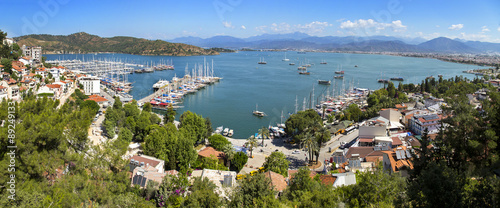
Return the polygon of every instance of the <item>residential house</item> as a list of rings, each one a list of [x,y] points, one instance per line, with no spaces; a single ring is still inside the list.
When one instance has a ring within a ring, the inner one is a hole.
[[[133,155],[129,160],[129,166],[132,173],[131,180],[131,186],[138,185],[142,188],[146,187],[148,182],[155,181],[159,184],[161,183],[163,179],[167,174],[176,175],[179,173],[174,170],[165,172],[164,167],[164,161],[150,156],[142,155]]]
[[[23,63],[25,65],[33,66],[34,64],[32,58],[28,56],[29,57],[23,57],[19,58],[19,61]]]
[[[408,170],[414,169],[413,168],[413,164],[411,160],[412,156],[411,151],[411,149],[403,146],[388,150],[390,151],[383,151],[383,162],[384,170],[389,170],[391,174],[392,173],[395,173],[400,172],[402,177],[403,176],[408,176]]]
[[[7,89],[7,98],[12,100],[17,101],[21,99],[20,94],[20,89],[17,85],[17,81],[13,79],[7,79],[9,80],[4,80],[0,82],[0,85]]]
[[[8,99],[8,87],[3,87],[5,86],[0,85],[0,102],[4,101],[2,100],[4,99]]]
[[[220,165],[221,164],[225,164],[225,154],[222,152],[216,150],[212,147],[207,147],[202,150],[198,152],[198,155],[201,160],[203,158],[218,159]]]
[[[53,78],[54,78],[55,81],[59,81],[60,78],[66,70],[64,67],[60,66],[57,66],[50,68],[49,73],[51,73]]]
[[[43,68],[38,68],[35,70],[35,74],[38,75],[42,76],[43,80],[44,79],[47,77],[47,73],[46,68],[42,67]]]
[[[204,169],[202,170],[196,170],[192,172],[191,177],[201,177],[202,179],[206,178],[214,183],[217,187],[215,191],[218,195],[224,198],[229,199],[229,194],[232,189],[228,189],[224,187],[235,187],[236,185],[236,177],[237,173],[234,171],[225,171],[208,169]]]
[[[105,106],[107,107],[108,100],[103,97],[96,95],[90,95],[86,100],[85,98],[85,102],[87,100],[92,100],[99,104],[99,105],[101,108]]]
[[[134,155],[129,159],[130,163],[129,162],[130,171],[133,171],[135,168],[140,167],[145,167],[145,166],[154,168],[158,173],[163,173],[165,172],[164,168],[164,164],[165,164],[164,160],[158,159],[157,158],[145,155]]]
[[[400,104],[396,104],[395,107],[398,111],[408,110],[406,109],[408,109],[408,106],[404,103]]]
[[[417,135],[421,135],[424,131],[426,129],[428,129],[429,134],[436,133],[438,132],[441,126],[440,122],[443,117],[442,115],[438,114],[428,114],[426,115],[414,115],[410,121],[409,123],[409,127],[412,132]]]
[[[38,95],[36,96],[44,96],[51,97],[55,97],[55,91],[47,86],[41,86],[38,90],[36,94]]]
[[[347,173],[342,173],[332,174],[332,177],[335,177],[335,181],[334,181],[332,186],[335,187],[347,186],[356,184],[356,176],[354,172],[345,172]]]
[[[34,79],[28,78],[24,78],[21,82],[23,87],[25,87],[29,89],[33,89],[36,88],[36,81]]]
[[[427,109],[428,107],[433,105],[440,104],[444,103],[444,99],[440,98],[436,98],[431,96],[429,97],[424,100],[424,104]]]
[[[17,76],[23,76],[28,74],[29,72],[27,68],[22,62],[18,61],[12,61],[12,66],[13,72],[15,72]]]
[[[383,157],[382,150],[384,149],[377,147],[351,147],[347,152],[345,155],[349,162],[349,167],[352,169],[362,169],[362,162],[366,162],[373,163],[369,165],[371,166],[376,165],[377,161],[382,161],[382,155]]]
[[[272,171],[268,171],[264,173],[264,175],[265,177],[270,179],[271,183],[271,186],[273,186],[274,190],[277,192],[276,197],[281,196],[283,192],[287,187],[287,182],[284,176],[280,174],[276,173]]]
[[[4,38],[3,40],[3,44],[6,45],[8,45],[10,47],[15,43],[17,42],[13,39],[11,38]]]
[[[61,96],[63,92],[62,89],[61,85],[57,84],[48,84],[44,86],[47,87],[52,91],[54,92],[54,97],[55,99],[59,99]]]

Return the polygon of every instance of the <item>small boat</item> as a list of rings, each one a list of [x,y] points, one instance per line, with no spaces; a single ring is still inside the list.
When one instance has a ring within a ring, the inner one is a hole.
[[[267,61],[266,63],[262,57],[258,63],[259,64],[267,64]]]
[[[439,74],[438,77],[443,77],[443,75]]]
[[[258,108],[258,104],[256,104],[256,110],[255,109],[252,113],[254,113],[252,114],[259,117],[263,117],[267,115],[263,112],[261,111],[259,111],[257,110]]]
[[[327,62],[323,60],[323,61],[320,62],[320,64],[327,64]]]
[[[304,75],[310,75],[310,72],[306,71],[302,71],[300,72],[299,73],[299,74]]]
[[[285,58],[281,60],[284,61],[291,61],[287,58],[286,57],[286,51],[285,54]]]
[[[138,69],[133,72],[137,73],[143,73],[143,70],[142,69]]]
[[[329,85],[331,84],[331,81],[327,80],[318,80],[318,84]]]
[[[223,136],[227,136],[229,132],[229,128],[225,128],[222,133]]]
[[[390,81],[386,79],[378,79],[378,82],[381,83],[387,83]]]
[[[302,52],[301,51],[297,52],[297,54],[306,54],[306,52]]]
[[[296,69],[300,70],[304,70],[308,69],[304,66],[301,66]]]
[[[223,126],[220,126],[216,128],[215,133],[217,134],[221,134],[223,130]]]
[[[227,135],[228,137],[232,137],[234,133],[233,129],[230,129]]]
[[[334,76],[335,79],[343,79],[344,77],[344,75],[337,75],[339,76]]]
[[[335,74],[344,74],[344,71],[335,71]]]
[[[434,78],[431,74],[431,76],[426,77],[426,79],[434,79]]]
[[[289,65],[295,65],[295,63],[289,63]]]
[[[393,77],[391,78],[390,79],[390,80],[399,81],[404,81],[404,78],[400,77]]]
[[[358,65],[353,66],[356,67],[358,67]]]
[[[158,82],[153,85],[154,92],[155,91],[156,91],[161,88],[169,84],[170,83],[166,80],[159,80]]]

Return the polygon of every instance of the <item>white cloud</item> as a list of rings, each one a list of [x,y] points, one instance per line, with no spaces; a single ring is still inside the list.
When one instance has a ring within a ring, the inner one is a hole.
[[[462,24],[455,24],[457,25],[452,25],[447,29],[452,30],[459,30],[463,28],[465,26]]]
[[[440,28],[440,25],[437,25],[434,27],[439,28]]]
[[[265,33],[284,33],[301,32],[312,35],[317,35],[323,33],[324,31],[327,27],[331,27],[333,25],[326,22],[315,21],[305,24],[301,24],[291,25],[287,23],[283,22],[278,24],[276,23],[272,23],[271,25],[267,25],[259,26],[255,28],[258,32]]]
[[[245,29],[244,30],[247,28],[243,25],[241,25],[241,29]]]
[[[499,26],[497,30],[500,32],[500,28]]]
[[[392,29],[393,32],[402,32],[406,31],[407,26],[403,25],[401,20],[392,21],[391,23],[386,23],[378,22],[372,19],[366,19],[368,20],[360,19],[353,22],[349,20],[345,21],[340,24],[340,29],[354,30],[358,29],[363,30],[366,32],[368,32],[367,30],[377,33],[378,33],[383,30],[388,29]]]
[[[490,30],[486,27],[488,26],[483,26],[482,29],[483,34],[485,32],[489,32]]]
[[[225,21],[223,21],[222,24],[223,24],[225,28],[234,28],[234,27],[231,22]]]

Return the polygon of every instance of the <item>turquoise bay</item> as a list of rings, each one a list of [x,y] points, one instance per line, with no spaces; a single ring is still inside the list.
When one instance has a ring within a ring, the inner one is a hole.
[[[476,66],[459,64],[430,59],[364,54],[314,53],[299,54],[295,52],[287,52],[286,57],[291,60],[287,62],[281,60],[285,57],[285,52],[253,52],[227,53],[215,56],[172,57],[168,56],[145,56],[122,54],[84,54],[45,55],[48,60],[81,59],[90,60],[94,59],[130,62],[138,64],[159,64],[171,59],[175,66],[175,70],[156,71],[152,73],[134,74],[128,75],[128,81],[133,82],[134,87],[130,93],[137,101],[153,92],[152,85],[160,79],[170,80],[173,76],[184,77],[186,64],[190,73],[195,64],[202,64],[205,57],[208,62],[214,61],[214,70],[215,76],[224,77],[220,82],[185,97],[183,104],[184,108],[177,111],[178,115],[187,110],[200,114],[211,119],[213,127],[222,126],[234,129],[234,138],[247,138],[259,130],[262,126],[275,125],[288,117],[288,113],[295,113],[296,97],[301,111],[305,97],[307,105],[314,87],[315,102],[328,91],[331,95],[334,87],[337,95],[344,84],[345,89],[351,85],[358,88],[378,89],[384,86],[376,79],[388,79],[392,77],[402,77],[406,80],[402,83],[419,83],[428,76],[437,77],[440,73],[445,79],[462,75],[472,79],[473,75],[463,74],[463,70],[478,68]],[[313,65],[307,69],[311,75],[299,75],[297,68],[301,63]],[[263,111],[269,116],[262,118],[256,117],[252,113],[258,103],[258,111]],[[341,79],[333,79],[334,72],[339,70],[345,71],[343,83]],[[333,80],[331,86],[318,85],[318,79],[325,80]],[[262,57],[268,64],[257,64]],[[324,60],[328,64],[319,64]],[[292,61],[295,65],[289,65]],[[284,118],[280,118],[283,112]]]

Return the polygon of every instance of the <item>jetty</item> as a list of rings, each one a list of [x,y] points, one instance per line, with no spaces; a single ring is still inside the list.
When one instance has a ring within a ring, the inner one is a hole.
[[[202,89],[209,85],[219,82],[222,78],[220,77],[214,76],[213,65],[213,60],[212,63],[212,67],[209,67],[205,60],[203,65],[195,65],[191,72],[189,72],[187,64],[184,77],[180,78],[174,76],[171,81],[160,80],[152,86],[157,91],[139,100],[138,103],[141,106],[146,103],[150,103],[154,109],[167,110],[171,105],[174,109],[183,108],[179,104],[183,102],[183,98],[185,95],[194,93],[201,89]]]

